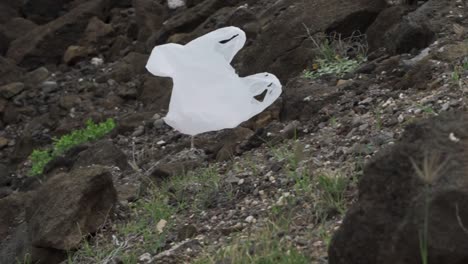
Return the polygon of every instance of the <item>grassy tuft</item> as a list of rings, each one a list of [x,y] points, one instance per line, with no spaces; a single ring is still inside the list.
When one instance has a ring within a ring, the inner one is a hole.
[[[366,35],[362,34],[358,32],[354,32],[351,36],[343,38],[341,34],[335,33],[325,37],[323,37],[318,42],[311,34],[311,33],[307,27],[305,27],[310,40],[314,43],[316,51],[318,55],[311,69],[305,69],[301,75],[305,78],[316,79],[325,75],[332,75],[338,77],[342,77],[347,73],[354,71],[361,64],[366,61],[368,47]]]

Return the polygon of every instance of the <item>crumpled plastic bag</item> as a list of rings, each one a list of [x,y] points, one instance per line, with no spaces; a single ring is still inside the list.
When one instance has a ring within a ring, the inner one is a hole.
[[[153,49],[145,68],[154,75],[164,77],[171,77],[174,85],[167,115],[163,120],[169,125],[184,134],[192,135],[234,127],[258,114],[273,103],[280,95],[282,91],[282,86],[279,80],[271,73],[260,73],[244,77],[239,77],[230,63],[239,50],[244,46],[246,39],[245,33],[237,27],[226,27],[211,32],[192,41],[185,45],[173,44],[173,43],[157,46]],[[263,100],[257,100],[259,95],[264,95]]]

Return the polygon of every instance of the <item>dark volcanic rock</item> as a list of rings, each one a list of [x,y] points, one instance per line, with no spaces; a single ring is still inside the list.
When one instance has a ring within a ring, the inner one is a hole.
[[[61,15],[66,12],[65,4],[73,0],[35,0],[33,1],[26,1],[22,9],[23,14],[29,19],[39,24],[43,24],[53,20]]]
[[[1,56],[0,57],[0,77],[1,75],[0,81],[0,85],[1,85],[13,82],[19,80],[24,72],[23,69],[20,68],[15,65],[14,62]]]
[[[126,155],[117,147],[109,141],[104,140],[96,143],[84,151],[83,151],[78,154],[76,162],[74,164],[74,168],[82,167],[86,167],[92,165],[115,166],[123,170],[129,168]]]
[[[330,264],[399,264],[422,263],[420,246],[426,244],[429,263],[444,264],[442,263],[460,264],[468,262],[467,244],[468,202],[468,184],[466,173],[467,161],[468,117],[465,113],[450,114],[417,123],[408,127],[400,142],[391,149],[380,154],[366,167],[364,175],[359,184],[359,199],[347,214],[341,227],[334,237],[329,250]]]
[[[333,87],[323,84],[311,83],[306,79],[300,77],[289,82],[284,89],[283,96],[283,107],[281,113],[281,120],[312,120],[315,116],[324,106],[336,103],[340,98],[343,93],[338,87]]]
[[[63,16],[44,25],[37,27],[22,37],[17,39],[11,43],[6,57],[10,58],[20,65],[30,68],[36,68],[45,64],[56,64],[60,63],[62,57],[67,47],[75,43],[80,39],[88,24],[88,20],[95,16],[100,17],[108,7],[109,0],[97,0],[83,3],[72,10]]]

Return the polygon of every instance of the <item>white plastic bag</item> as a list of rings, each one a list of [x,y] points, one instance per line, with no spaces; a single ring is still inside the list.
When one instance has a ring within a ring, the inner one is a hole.
[[[172,77],[174,85],[168,113],[164,120],[169,125],[182,133],[192,135],[229,128],[233,128],[261,112],[270,105],[280,96],[282,89],[280,81],[273,75],[269,73],[261,73],[241,78],[236,73],[230,63],[238,51],[244,46],[246,39],[245,33],[241,29],[234,27],[225,27],[209,33],[188,43],[184,46],[177,44],[167,44],[155,47],[152,52],[146,66],[149,72],[157,76]],[[253,97],[261,94],[266,90],[266,94],[262,102]]]

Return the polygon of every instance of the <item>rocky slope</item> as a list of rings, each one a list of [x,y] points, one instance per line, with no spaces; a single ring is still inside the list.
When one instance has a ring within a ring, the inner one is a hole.
[[[435,0],[401,3],[371,0],[257,1],[243,0],[119,1],[97,0],[28,1],[18,4],[0,0],[0,238],[0,263],[217,263],[418,263],[425,259],[432,263],[466,263],[466,190],[465,186],[466,96],[468,81],[467,3],[463,1]],[[171,94],[172,80],[150,76],[144,67],[153,46],[168,42],[185,43],[214,29],[230,25],[238,26],[247,33],[248,43],[235,59],[234,66],[242,76],[265,71],[275,73],[285,85],[280,99],[263,113],[235,129],[204,134],[196,137],[196,150],[190,150],[190,138],[174,131],[162,122]],[[118,126],[104,139],[77,146],[47,164],[42,175],[29,177],[31,151],[51,146],[56,138],[81,128],[88,119],[99,122],[114,118]],[[323,51],[316,44],[326,36],[333,45],[335,53],[353,58],[364,51],[367,58],[359,67],[346,74],[327,74],[317,78],[308,78],[303,69],[314,69]],[[350,37],[360,32],[359,42]]]

